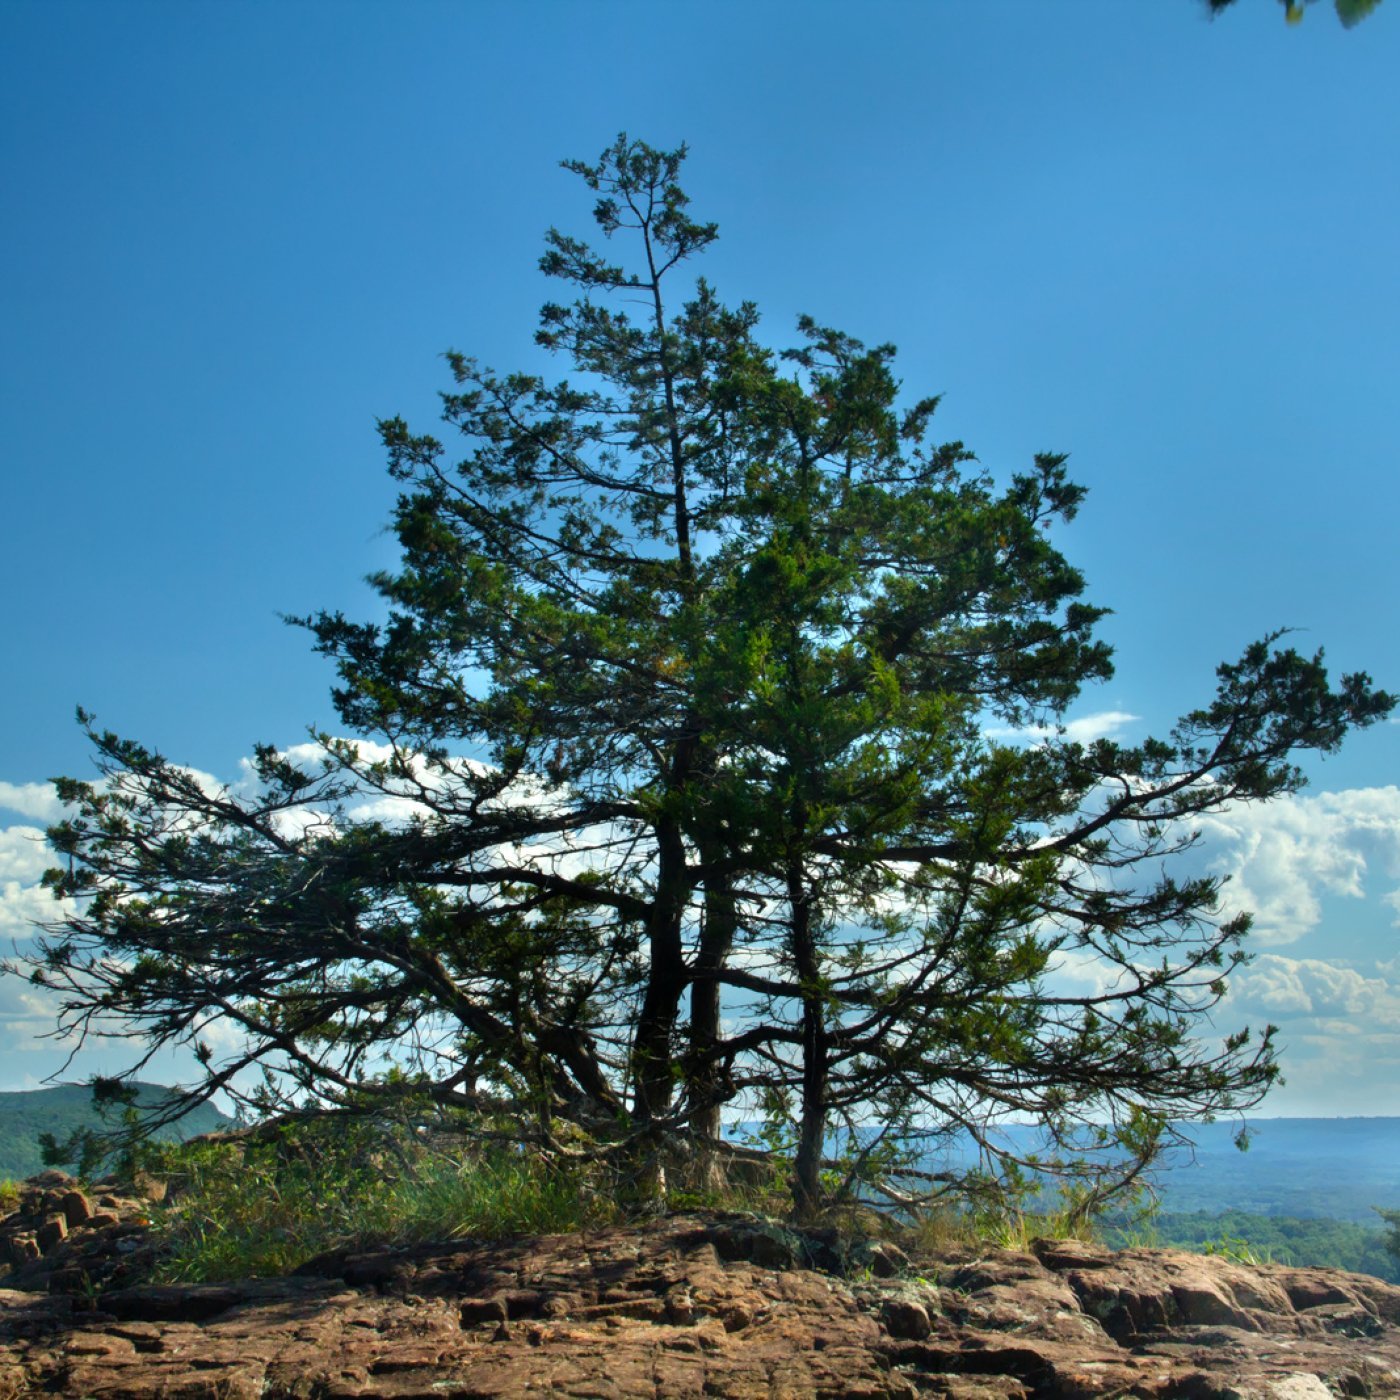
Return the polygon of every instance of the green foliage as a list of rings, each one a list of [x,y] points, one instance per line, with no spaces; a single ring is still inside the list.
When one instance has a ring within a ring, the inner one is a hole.
[[[993,1209],[973,1212],[967,1222],[973,1237],[1001,1248],[1025,1251],[1033,1240],[1040,1238],[1060,1240],[1089,1240],[1095,1238],[1092,1224],[1079,1213],[1071,1209],[1052,1210],[1047,1212],[1026,1211],[1013,1207],[1001,1206]]]
[[[366,1248],[469,1236],[478,1239],[570,1231],[610,1220],[614,1210],[607,1197],[581,1176],[509,1147],[434,1149],[402,1131],[362,1123],[284,1127],[268,1138],[234,1142],[212,1141],[164,1148],[151,1167],[170,1183],[169,1203],[157,1224],[167,1248],[157,1277],[168,1282],[210,1281],[283,1274],[322,1252],[340,1248]]]
[[[1392,1257],[1397,1273],[1396,1281],[1400,1281],[1400,1210],[1387,1208],[1374,1207],[1375,1211],[1382,1219],[1386,1227],[1384,1238],[1384,1247]]]

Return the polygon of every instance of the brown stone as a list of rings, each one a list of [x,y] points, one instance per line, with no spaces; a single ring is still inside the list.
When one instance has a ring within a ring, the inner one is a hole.
[[[28,1230],[12,1234],[7,1241],[7,1251],[9,1262],[17,1268],[31,1261],[39,1259],[41,1252],[34,1234]]]
[[[57,1202],[57,1208],[64,1215],[67,1225],[70,1229],[78,1226],[90,1220],[94,1213],[88,1198],[79,1190],[74,1189],[62,1195]]]
[[[908,1268],[880,1278],[857,1249],[739,1217],[688,1216],[584,1234],[465,1246],[460,1241],[373,1253],[326,1255],[291,1278],[205,1286],[108,1288],[96,1299],[0,1290],[0,1400],[41,1393],[146,1399],[201,1396],[391,1400],[436,1396],[729,1397],[988,1400],[1249,1396],[1272,1400],[1320,1400],[1325,1395],[1400,1397],[1400,1288],[1335,1271],[1245,1267],[1228,1260],[1148,1250],[1114,1254],[1086,1245],[1038,1245],[1033,1252],[967,1251],[912,1259]],[[803,1259],[845,1260],[844,1274],[800,1266]],[[59,1245],[60,1257],[97,1234],[89,1227]]]
[[[920,1303],[909,1298],[892,1297],[885,1300],[881,1310],[881,1319],[886,1329],[892,1337],[919,1340],[927,1338],[932,1331],[932,1324],[927,1309]]]
[[[41,1254],[48,1254],[68,1235],[66,1218],[58,1213],[46,1217],[35,1233],[35,1238]]]
[[[870,1246],[868,1251],[870,1271],[877,1277],[886,1278],[894,1276],[909,1269],[910,1263],[907,1255],[892,1243],[881,1241]]]
[[[153,1203],[159,1203],[165,1200],[168,1190],[168,1183],[143,1171],[137,1171],[132,1184],[136,1193],[147,1201]]]

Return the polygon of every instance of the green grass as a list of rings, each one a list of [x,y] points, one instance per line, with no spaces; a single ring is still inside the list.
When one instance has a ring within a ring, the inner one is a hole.
[[[0,1178],[0,1214],[12,1212],[18,1207],[20,1192],[20,1183],[14,1180],[6,1178]]]
[[[301,1130],[264,1144],[205,1143],[163,1150],[151,1169],[170,1182],[170,1194],[157,1222],[167,1250],[154,1278],[167,1282],[205,1282],[285,1274],[316,1255],[335,1249],[364,1249],[436,1239],[470,1237],[478,1239],[575,1230],[612,1219],[616,1210],[580,1176],[506,1148],[450,1153],[430,1150],[407,1136],[338,1131],[330,1134]]]

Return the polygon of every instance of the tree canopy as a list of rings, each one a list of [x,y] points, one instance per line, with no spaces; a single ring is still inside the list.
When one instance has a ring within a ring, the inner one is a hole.
[[[248,1071],[263,1071],[257,1107],[363,1114],[407,1106],[559,1154],[610,1156],[653,1196],[676,1177],[714,1182],[728,1157],[724,1121],[762,1119],[805,1214],[841,1193],[992,1192],[1044,1172],[1090,1209],[1137,1176],[1190,1122],[1255,1105],[1278,1074],[1271,1027],[1212,1040],[1209,1017],[1245,954],[1248,918],[1221,915],[1219,879],[1173,873],[1199,815],[1297,790],[1300,752],[1327,752],[1396,703],[1360,673],[1330,684],[1323,663],[1270,634],[1218,669],[1214,694],[1163,739],[1075,743],[1059,723],[1084,687],[1113,673],[1083,581],[1055,543],[1085,497],[1054,452],[1001,480],[933,431],[938,399],[903,397],[894,353],[803,317],[788,349],[760,340],[757,309],[685,278],[718,229],[693,217],[679,182],[684,155],[621,137],[594,162],[566,162],[595,196],[596,245],[550,229],[540,269],[575,295],[543,306],[535,338],[569,377],[497,372],[454,352],[440,438],[383,420],[401,565],[372,578],[387,611],[376,623],[323,612],[299,620],[339,673],[334,699],[349,734],[291,751],[257,748],[255,785],[215,790],[153,749],[88,726],[102,777],[57,785],[72,814],[49,833],[65,864],[47,882],[79,909],[49,930],[30,972],[62,993],[67,1030],[193,1047],[205,1072],[189,1099],[247,1092]],[[976,1169],[911,1174],[911,1158],[952,1135],[980,1146]],[[998,1120],[1030,1116],[1046,1127],[1046,1153],[1019,1157],[994,1131]]]

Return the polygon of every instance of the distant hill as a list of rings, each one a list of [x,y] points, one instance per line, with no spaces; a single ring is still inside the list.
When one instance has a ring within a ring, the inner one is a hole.
[[[1234,1146],[1235,1124],[1229,1121],[1186,1126],[1196,1145],[1194,1153],[1179,1149],[1168,1154],[1153,1177],[1163,1211],[1178,1214],[1241,1212],[1262,1217],[1325,1218],[1379,1226],[1373,1206],[1400,1208],[1400,1117],[1359,1118],[1283,1118],[1250,1120],[1250,1147],[1243,1153]],[[1005,1140],[1026,1153],[1043,1146],[1039,1128],[1023,1124],[999,1130]],[[975,1157],[968,1143],[954,1143],[929,1159],[931,1165],[968,1165]]]
[[[40,1134],[49,1133],[61,1141],[78,1128],[102,1129],[106,1125],[93,1106],[91,1085],[67,1084],[34,1091],[0,1093],[0,1179],[26,1177],[44,1169],[39,1143]],[[232,1120],[207,1104],[201,1106],[156,1136],[166,1139],[180,1140],[232,1126]],[[138,1105],[148,1105],[164,1099],[171,1092],[166,1086],[136,1082]]]

